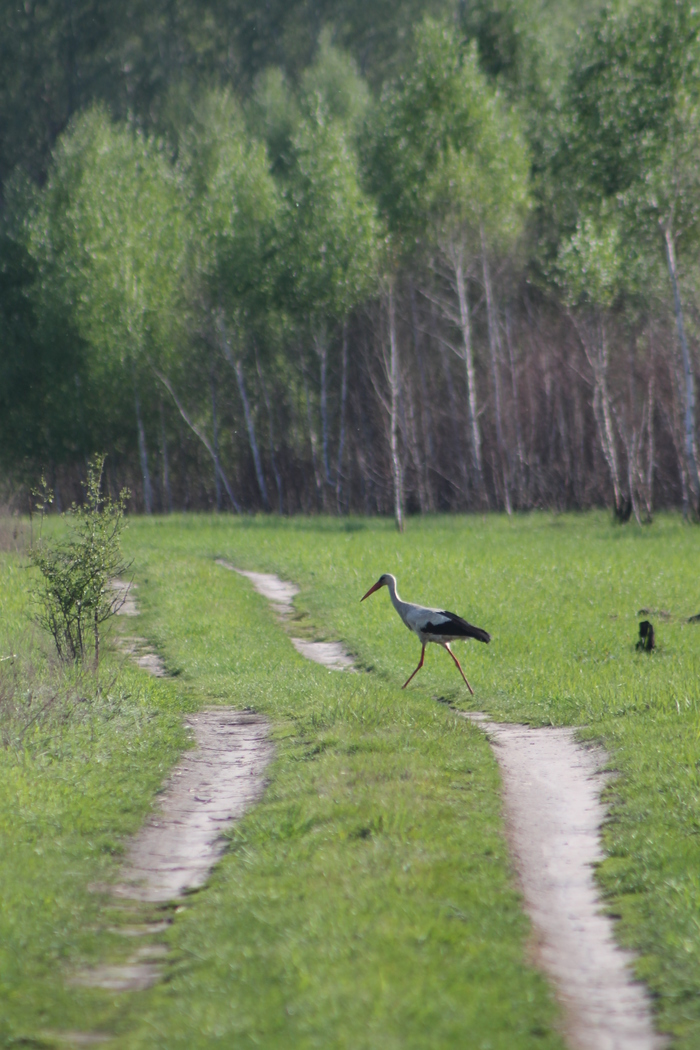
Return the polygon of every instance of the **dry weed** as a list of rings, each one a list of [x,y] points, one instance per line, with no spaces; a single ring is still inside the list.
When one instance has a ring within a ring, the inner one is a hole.
[[[105,686],[92,667],[80,664],[68,665],[60,661],[46,643],[33,633],[22,645],[5,642],[0,653],[0,747],[31,747],[31,741],[40,736],[52,735],[68,725],[80,721],[93,712],[105,693]]]
[[[24,553],[29,543],[29,526],[27,522],[16,516],[4,513],[0,509],[0,552]]]

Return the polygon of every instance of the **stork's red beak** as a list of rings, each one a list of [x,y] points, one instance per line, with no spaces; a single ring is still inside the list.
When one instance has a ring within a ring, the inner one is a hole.
[[[363,601],[372,594],[379,589],[384,585],[381,580],[371,587],[367,592],[360,600]]]

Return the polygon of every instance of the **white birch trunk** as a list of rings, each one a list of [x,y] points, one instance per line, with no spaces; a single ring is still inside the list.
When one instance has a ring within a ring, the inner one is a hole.
[[[468,398],[468,422],[472,449],[473,467],[476,479],[476,491],[481,495],[483,491],[483,479],[481,445],[481,438],[478,420],[477,396],[471,333],[471,325],[465,278],[462,262],[460,258],[455,264],[454,268],[460,315],[460,322],[466,371]]]
[[[228,336],[224,319],[221,313],[217,320],[222,350],[227,361],[234,371],[243,407],[250,448],[252,453],[257,482],[264,508],[269,511],[270,505],[255,430],[254,422],[246,390],[242,366],[239,358],[234,355]]]
[[[614,500],[616,513],[620,513],[623,506],[620,477],[610,405],[606,374],[607,355],[601,354],[603,361],[594,365],[594,394],[593,407],[603,453],[609,470],[614,492]]]
[[[698,497],[700,492],[700,479],[698,475],[695,415],[695,382],[690,354],[686,336],[679,288],[674,245],[670,225],[666,224],[663,229],[668,269],[673,291],[675,315],[681,353],[684,381],[684,431],[688,481],[693,503],[692,514],[697,515],[700,510]],[[689,516],[688,493],[687,488],[684,495],[684,515]]]
[[[240,395],[243,405],[250,446],[252,452],[257,481],[265,510],[270,511],[270,506],[268,494],[263,472],[260,454],[255,432],[254,422],[246,390],[242,365],[239,359],[234,362],[234,370]]]
[[[434,510],[434,501],[431,480],[430,470],[435,461],[432,417],[429,404],[427,380],[418,324],[417,312],[414,287],[411,283],[410,290],[410,297],[414,346],[414,350],[419,370],[419,394],[421,413],[421,423],[424,451],[419,469],[426,498],[428,511]]]
[[[320,404],[321,426],[321,454],[325,485],[330,487],[329,436],[328,412],[327,370],[328,356],[326,333],[322,330],[316,333],[314,341],[320,364]]]
[[[162,399],[160,399],[160,412],[161,434],[162,456],[163,482],[163,491],[165,499],[165,506],[168,513],[172,513],[173,507],[172,495],[170,483],[169,464],[167,442],[164,413]]]
[[[323,488],[321,476],[318,467],[318,440],[313,422],[310,396],[306,372],[302,366],[302,373],[307,413],[307,418],[312,458],[312,464],[318,500],[322,501]]]
[[[392,281],[389,286],[388,312],[389,316],[390,362],[389,373],[390,395],[390,448],[392,469],[394,507],[394,514],[398,532],[404,531],[402,480],[398,441],[399,378],[399,368],[395,310],[394,286]]]
[[[342,342],[340,411],[339,438],[336,475],[336,498],[337,512],[341,514],[341,495],[343,460],[345,441],[347,397],[348,348],[347,321],[343,324]]]
[[[512,516],[512,509],[510,495],[510,485],[507,466],[507,457],[502,424],[501,383],[500,379],[499,350],[500,339],[499,334],[489,268],[487,259],[484,232],[482,227],[481,233],[482,253],[482,268],[487,306],[487,322],[492,374],[494,389],[494,410],[495,418],[498,456],[500,463],[504,495],[505,508],[508,515]]]
[[[654,434],[655,388],[654,358],[652,352],[647,395],[647,432],[648,436],[647,457],[647,465],[645,477],[644,494],[647,522],[651,522],[653,513],[653,490],[655,453]]]
[[[272,469],[277,491],[279,515],[283,515],[283,505],[282,482],[277,465],[275,453],[275,447],[274,426],[272,408],[263,374],[256,349],[256,365],[265,404],[268,415],[270,450],[270,457]]]
[[[523,503],[523,478],[525,463],[524,445],[520,415],[520,406],[516,364],[511,332],[510,311],[506,309],[506,334],[509,356],[511,379],[511,385],[516,433],[516,452],[517,458],[516,481],[516,496],[518,504]]]
[[[143,482],[144,508],[146,514],[150,515],[152,512],[153,501],[152,490],[148,461],[147,447],[144,427],[142,418],[140,402],[136,380],[134,375],[134,398],[137,427],[139,455]]]
[[[212,459],[215,469],[218,473],[233,507],[237,513],[242,513],[241,508],[234,495],[228,480],[219,461],[218,457],[203,431],[191,420],[176,394],[172,385],[166,376],[151,365],[154,373],[170,394],[181,416],[187,425],[202,443]],[[189,507],[189,491],[186,495],[186,503]]]
[[[216,386],[213,371],[210,376],[210,384],[212,407],[212,425],[213,447],[216,462],[219,462],[218,427],[216,397]],[[221,510],[221,483],[219,470],[215,470],[215,501],[217,513]]]

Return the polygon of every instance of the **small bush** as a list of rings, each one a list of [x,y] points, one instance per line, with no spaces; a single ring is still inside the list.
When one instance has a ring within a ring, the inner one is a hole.
[[[94,649],[95,664],[99,662],[101,626],[117,613],[124,601],[124,593],[112,586],[112,580],[128,571],[129,564],[124,562],[121,550],[121,534],[126,526],[124,512],[129,490],[123,489],[116,501],[103,497],[101,491],[104,456],[95,456],[90,460],[83,507],[73,504],[66,518],[69,526],[68,539],[50,543],[42,537],[30,549],[30,560],[42,575],[34,593],[37,608],[36,621],[53,636],[59,658],[64,661],[78,661],[84,658],[88,648]],[[42,478],[42,488],[34,494],[37,499],[36,507],[42,519],[54,496]]]

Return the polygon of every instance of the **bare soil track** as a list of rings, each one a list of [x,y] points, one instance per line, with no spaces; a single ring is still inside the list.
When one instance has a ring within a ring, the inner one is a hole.
[[[484,729],[492,745],[501,770],[508,837],[526,905],[535,930],[536,957],[553,980],[565,1012],[567,1043],[576,1050],[659,1050],[667,1042],[653,1030],[648,996],[643,985],[634,980],[630,968],[635,956],[616,945],[612,920],[603,913],[593,875],[593,864],[603,859],[599,830],[607,814],[599,797],[606,780],[603,770],[607,759],[603,751],[578,744],[573,729],[492,723],[482,714],[465,715]]]
[[[189,716],[184,722],[194,735],[195,748],[185,753],[171,774],[159,798],[159,805],[130,844],[120,882],[112,891],[115,895],[133,900],[153,902],[167,902],[203,885],[211,869],[226,847],[222,834],[228,824],[237,819],[260,797],[264,789],[263,772],[272,755],[272,746],[268,739],[269,726],[265,719],[249,711],[237,711],[227,707],[214,707]],[[121,637],[120,648],[151,674],[162,678],[168,673],[160,657],[150,651],[142,637]],[[113,586],[122,599],[120,614],[129,617],[139,616],[132,583],[115,579]]]
[[[202,886],[226,846],[222,833],[231,822],[239,818],[262,795],[264,770],[272,754],[267,722],[256,714],[223,708],[207,709],[187,717],[186,724],[194,734],[196,748],[185,753],[172,773],[152,815],[130,844],[120,882],[113,891],[117,896],[151,902],[166,902],[182,896],[185,892]]]
[[[239,569],[223,559],[218,559],[216,563],[249,579],[259,594],[268,599],[274,612],[283,620],[289,619],[293,614],[293,599],[299,592],[299,588],[294,584],[283,581],[274,574],[258,573]],[[333,670],[354,670],[353,660],[340,642],[315,642],[290,636],[290,640],[299,654],[310,660]]]

